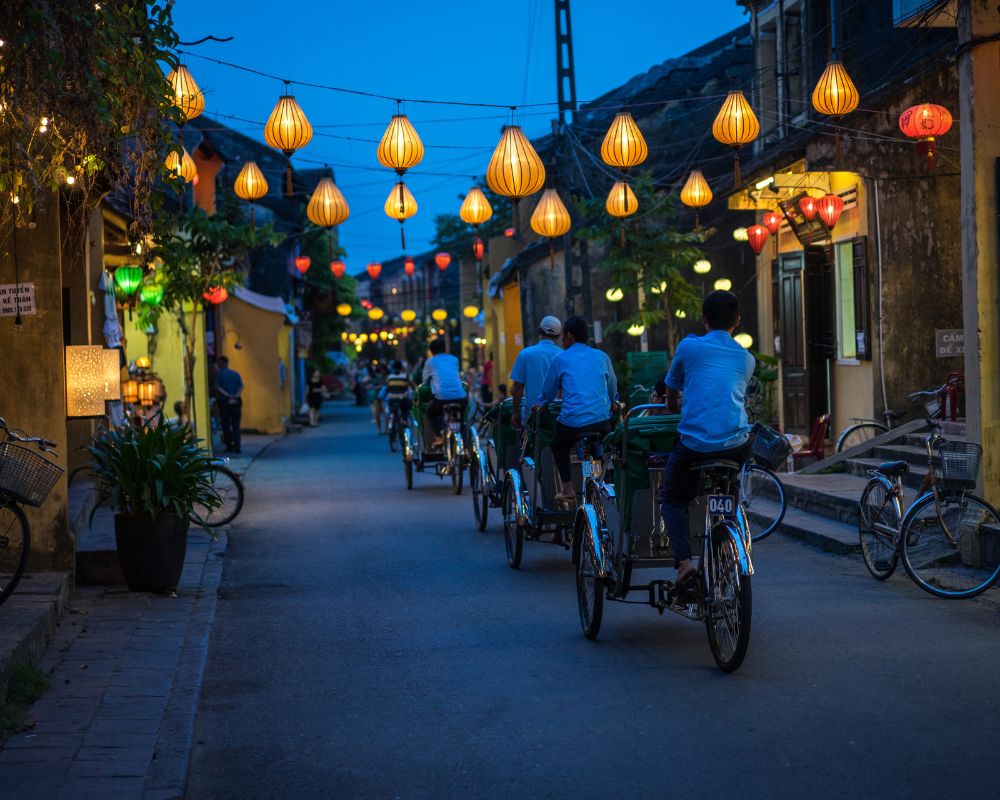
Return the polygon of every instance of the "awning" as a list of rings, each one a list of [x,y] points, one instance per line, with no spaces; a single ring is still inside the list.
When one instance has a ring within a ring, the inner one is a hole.
[[[245,288],[246,287],[237,287],[234,292],[234,296],[246,303],[262,309],[268,311],[286,316],[287,315],[285,302],[281,297],[262,295]]]

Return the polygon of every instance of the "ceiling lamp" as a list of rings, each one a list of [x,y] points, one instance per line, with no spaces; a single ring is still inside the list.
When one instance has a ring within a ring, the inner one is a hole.
[[[180,112],[180,123],[181,127],[188,121],[197,117],[202,114],[205,108],[204,96],[187,67],[180,63],[175,69],[171,70],[167,77],[172,91],[172,103]]]
[[[474,228],[490,219],[494,213],[486,196],[478,186],[473,186],[466,195],[461,205],[459,213],[462,220]]]
[[[207,302],[213,305],[217,305],[225,302],[228,297],[228,290],[224,287],[216,286],[208,288],[202,295]]]
[[[621,301],[624,297],[624,291],[620,288],[616,287],[612,287],[605,292],[605,296],[608,301],[614,303]]]
[[[413,195],[403,181],[399,181],[390,192],[384,204],[384,210],[387,216],[397,220],[401,226],[401,248],[406,249],[403,225],[407,219],[415,215],[418,210],[418,205]]]
[[[804,216],[808,221],[812,221],[815,217],[818,209],[818,202],[816,198],[806,195],[799,200],[799,206]]]
[[[331,273],[338,279],[342,278],[346,270],[346,265],[344,261],[338,259],[331,262],[330,265]]]
[[[714,290],[719,291],[730,291],[732,287],[732,283],[730,279],[726,278],[721,278],[716,280],[713,286]]]
[[[422,160],[424,153],[424,147],[415,129],[406,116],[402,114],[394,114],[378,146],[377,153],[377,158],[383,166],[394,169],[400,177],[410,168],[416,165]]]
[[[294,259],[295,267],[302,276],[307,272],[311,265],[311,260],[309,256],[305,255],[299,255]]]
[[[832,230],[837,223],[844,208],[844,201],[839,195],[830,193],[826,195],[818,201],[817,208],[817,212],[827,228]]]
[[[372,280],[377,280],[382,270],[382,265],[378,262],[372,262],[367,265],[366,270],[368,274]]]
[[[717,141],[734,149],[734,177],[736,186],[740,186],[739,155],[739,148],[755,140],[760,133],[760,124],[742,91],[737,90],[729,93],[712,126],[712,134]]]
[[[416,319],[417,313],[412,309],[405,309],[400,312],[401,319],[405,322],[412,322]]]
[[[445,271],[451,262],[451,255],[446,252],[439,252],[434,257],[435,263],[441,271]]]
[[[353,310],[351,305],[347,303],[342,303],[337,305],[336,310],[339,316],[345,317],[350,316]]]
[[[776,210],[772,210],[765,213],[762,220],[764,225],[772,235],[777,235],[782,221],[782,215]]]
[[[374,307],[368,310],[367,314],[369,318],[374,321],[378,321],[384,317],[384,311],[378,307]]]
[[[544,186],[546,172],[543,163],[520,127],[516,125],[509,125],[504,128],[502,136],[490,160],[486,175],[487,184],[491,190],[500,195],[511,198],[513,202],[514,229],[516,230],[518,206],[520,200],[540,190]]]
[[[126,298],[131,298],[135,293],[141,284],[143,275],[143,271],[141,267],[133,265],[125,265],[117,268],[114,273],[114,277],[115,283],[122,295]]]
[[[616,167],[624,171],[645,161],[648,155],[648,147],[637,125],[629,112],[622,111],[616,114],[602,143],[601,150],[601,159],[610,166]]]
[[[633,324],[628,327],[627,332],[630,335],[634,337],[638,337],[644,334],[646,329],[644,325],[638,324]]]
[[[693,170],[689,176],[680,193],[680,199],[683,204],[696,210],[695,230],[700,230],[700,215],[699,210],[710,203],[714,197],[709,185],[700,170]]]
[[[268,145],[281,151],[285,156],[290,158],[294,152],[308,144],[312,137],[312,127],[301,108],[291,94],[285,94],[280,97],[264,128],[264,139]],[[285,174],[285,195],[289,197],[293,195],[291,163],[287,163]]]
[[[757,224],[750,226],[747,230],[748,242],[756,255],[760,254],[769,236],[769,230],[764,225]]]
[[[572,224],[570,214],[555,189],[549,188],[544,191],[535,208],[530,219],[531,229],[540,236],[552,239],[562,236],[568,232]]]
[[[415,271],[415,263],[412,257],[407,256],[404,260],[404,271],[407,276],[412,276]]]
[[[479,308],[475,305],[469,305],[463,308],[463,314],[466,318],[473,319],[479,314]]]
[[[182,145],[180,154],[175,150],[170,151],[167,156],[165,162],[166,167],[171,174],[175,177],[181,178],[185,183],[189,183],[197,176],[197,169],[193,160],[187,150]]]
[[[918,153],[926,158],[926,167],[928,171],[934,169],[936,153],[936,138],[948,132],[952,126],[953,119],[951,113],[942,106],[928,103],[924,103],[912,107],[903,112],[899,119],[899,126],[902,132],[911,139],[917,140],[917,147]]]
[[[477,236],[473,240],[472,249],[473,255],[477,262],[482,260],[485,249],[483,240]]]
[[[433,320],[440,322],[446,320],[448,315],[446,310],[442,308],[437,308],[432,311],[431,315]]]
[[[709,260],[705,259],[700,259],[693,264],[693,269],[696,274],[703,275],[711,271],[711,264]]]
[[[251,215],[251,226],[254,226],[254,202],[266,196],[269,186],[267,181],[257,164],[253,160],[244,163],[234,183],[234,191],[237,196],[250,203]]]
[[[611,216],[618,218],[626,218],[634,214],[638,209],[638,203],[635,193],[626,181],[616,181],[606,199],[606,209]]]

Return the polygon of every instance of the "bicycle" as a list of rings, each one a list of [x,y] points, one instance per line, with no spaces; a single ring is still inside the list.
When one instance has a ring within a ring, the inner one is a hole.
[[[739,477],[740,502],[749,521],[749,515],[752,509],[757,518],[762,520],[762,529],[755,533],[751,533],[751,542],[756,543],[768,537],[779,527],[787,511],[787,501],[782,483],[774,471],[784,463],[793,450],[787,437],[757,422],[750,431],[753,437],[752,456],[742,467]]]
[[[219,507],[210,509],[199,505],[194,506],[189,518],[193,523],[207,527],[220,527],[233,521],[241,511],[244,502],[245,490],[240,474],[230,467],[228,459],[221,458],[212,460],[212,486],[223,502]]]
[[[903,476],[910,469],[906,461],[888,461],[868,473],[870,479],[860,498],[859,535],[864,562],[870,573],[878,580],[889,579],[901,558],[907,574],[920,587],[934,596],[951,599],[965,599],[981,594],[1000,578],[1000,517],[990,503],[968,492],[975,488],[983,450],[979,444],[945,440],[936,433],[932,430],[925,439],[928,461],[928,471],[922,482],[915,501],[903,512]]]
[[[871,419],[852,418],[852,423],[838,437],[835,447],[836,453],[861,445],[893,429],[896,423],[905,416],[904,412],[886,410],[883,414],[884,423]],[[912,404],[923,399],[924,403],[925,416],[930,419],[938,419],[942,417],[941,395],[954,384],[951,379],[940,386],[932,389],[913,392],[908,397]]]
[[[389,408],[389,412],[388,419],[385,425],[390,452],[396,452],[397,444],[402,445],[402,432],[408,424],[408,420],[403,417],[400,405],[402,401],[390,399],[388,402]]]
[[[10,597],[24,573],[30,550],[30,526],[21,506],[40,507],[65,470],[21,444],[35,444],[40,451],[55,454],[56,443],[43,437],[27,436],[17,429],[13,429],[0,417],[0,427],[6,436],[0,444],[0,605]]]

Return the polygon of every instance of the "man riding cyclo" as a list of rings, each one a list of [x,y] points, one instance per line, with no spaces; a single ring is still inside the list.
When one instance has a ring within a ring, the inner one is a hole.
[[[412,409],[411,384],[401,361],[395,359],[391,365],[391,371],[386,377],[383,389],[385,402],[390,411],[395,407],[399,407],[401,418],[405,423]]]
[[[754,372],[755,359],[731,336],[741,321],[738,297],[727,291],[714,291],[704,299],[701,318],[707,332],[700,336],[688,335],[678,346],[665,379],[666,408],[671,414],[680,411],[679,436],[667,462],[661,490],[661,514],[666,526],[677,569],[676,590],[682,591],[696,572],[691,556],[689,506],[698,496],[700,472],[691,466],[699,461],[722,460],[745,463],[751,455],[750,430],[744,403],[748,385]]]
[[[521,430],[529,417],[532,406],[540,394],[547,371],[552,360],[561,350],[558,341],[562,333],[562,324],[555,316],[545,316],[538,324],[538,343],[523,349],[517,356],[510,373],[513,408],[512,424],[517,431]],[[524,398],[529,399],[526,404]]]
[[[460,376],[460,364],[456,357],[445,352],[445,339],[438,338],[431,341],[429,347],[432,356],[424,364],[422,380],[423,385],[429,385],[433,398],[428,404],[424,416],[424,427],[433,431],[436,437],[431,447],[438,448],[443,447],[443,412],[445,404],[460,404],[464,415],[468,405],[468,395]]]
[[[576,495],[570,465],[570,452],[581,433],[592,431],[603,436],[610,433],[612,406],[617,397],[617,382],[609,355],[588,345],[588,323],[582,317],[572,317],[563,325],[563,351],[555,354],[550,363],[537,401],[543,404],[549,403],[561,396],[562,405],[551,447],[552,453],[562,486],[554,499],[558,505],[576,507]]]

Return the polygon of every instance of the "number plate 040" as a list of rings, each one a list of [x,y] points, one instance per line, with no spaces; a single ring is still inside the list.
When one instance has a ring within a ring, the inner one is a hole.
[[[710,495],[708,498],[708,506],[709,514],[731,518],[735,518],[737,503],[735,496],[725,495]]]

